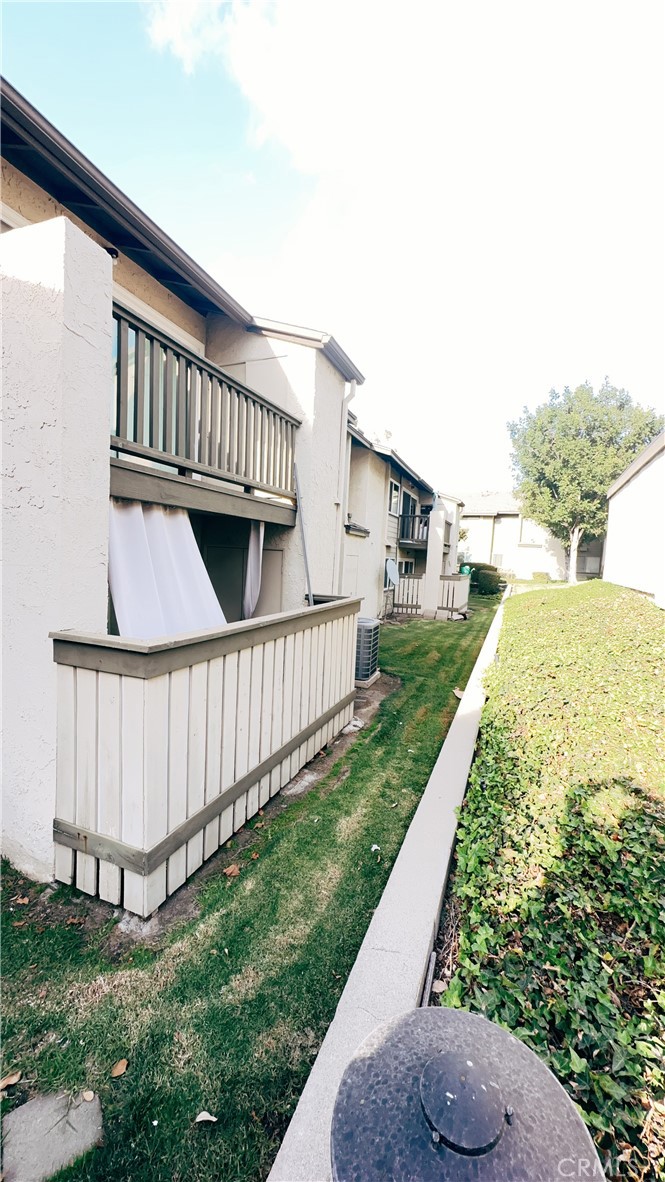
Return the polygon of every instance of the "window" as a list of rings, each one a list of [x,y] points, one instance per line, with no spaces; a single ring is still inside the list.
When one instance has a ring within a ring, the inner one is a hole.
[[[413,575],[415,566],[414,560],[405,560],[399,562],[399,573],[403,576]]]
[[[542,529],[536,523],[529,519],[520,518],[520,545],[538,546],[543,544],[543,536]]]
[[[402,497],[402,515],[414,515],[417,511],[417,502],[411,495],[406,492],[403,492]]]
[[[389,509],[389,513],[396,516],[399,516],[399,505],[400,485],[391,480],[390,483]]]

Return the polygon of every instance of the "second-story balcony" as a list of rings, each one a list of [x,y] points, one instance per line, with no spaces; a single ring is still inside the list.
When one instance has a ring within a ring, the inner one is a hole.
[[[401,546],[412,549],[427,549],[429,524],[429,515],[421,514],[404,514],[400,516],[399,541]]]
[[[257,492],[295,501],[294,468],[295,434],[300,421],[234,379],[213,363],[177,344],[131,313],[117,306],[114,310],[115,342],[114,390],[111,414],[111,450],[118,455],[152,465],[181,478],[211,479],[238,486],[238,494]]]

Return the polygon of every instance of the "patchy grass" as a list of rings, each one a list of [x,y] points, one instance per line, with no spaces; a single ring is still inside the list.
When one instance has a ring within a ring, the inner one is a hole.
[[[640,1180],[661,1177],[665,1155],[664,1055],[665,1045],[665,811],[663,701],[664,634],[662,612],[637,594],[596,581],[570,589],[522,594],[507,603],[497,665],[491,670],[478,747],[459,827],[456,865],[441,942],[451,979],[441,1003],[478,1011],[512,1030],[546,1060],[580,1107],[612,1176]]]
[[[105,1114],[106,1144],[58,1177],[61,1181],[123,1179],[139,1182],[255,1181],[266,1176],[311,1066],[457,704],[452,689],[465,684],[497,604],[480,600],[469,621],[453,624],[417,621],[382,628],[381,668],[401,678],[401,689],[384,701],[375,719],[314,790],[296,799],[275,820],[254,820],[251,844],[231,847],[242,874],[231,880],[220,871],[200,882],[198,919],[183,922],[154,949],[127,948],[112,961],[108,931],[116,921],[109,907],[106,922],[86,923],[87,907],[101,907],[63,886],[46,902],[43,891],[7,869],[3,884],[4,1051],[7,1071],[20,1068],[24,1076],[2,1103],[6,1109],[40,1091],[92,1089],[100,1094]],[[130,1060],[126,1074],[112,1080],[110,1067],[122,1057]],[[203,1108],[219,1117],[216,1125],[192,1123]]]

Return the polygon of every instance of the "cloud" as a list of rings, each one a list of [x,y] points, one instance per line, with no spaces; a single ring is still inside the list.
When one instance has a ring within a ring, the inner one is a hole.
[[[152,44],[175,55],[190,73],[206,60],[217,59],[245,96],[253,115],[249,134],[255,147],[275,142],[288,152],[294,168],[314,180],[312,198],[270,257],[239,257],[227,243],[206,265],[256,313],[332,330],[369,378],[357,408],[369,426],[391,426],[399,448],[436,483],[464,488],[473,464],[493,484],[508,481],[506,419],[545,398],[550,386],[609,376],[647,403],[658,398],[665,378],[659,345],[663,314],[663,101],[658,30],[663,21],[660,4],[627,5],[606,0],[456,4],[367,0],[189,3],[162,0],[147,7]]]

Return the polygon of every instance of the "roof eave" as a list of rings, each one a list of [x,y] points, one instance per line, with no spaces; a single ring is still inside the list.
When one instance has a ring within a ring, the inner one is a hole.
[[[4,79],[0,79],[0,91],[2,102],[2,122],[24,141],[26,148],[36,151],[47,165],[90,197],[90,209],[96,208],[116,222],[121,235],[123,229],[141,243],[143,249],[182,278],[182,293],[175,293],[187,303],[187,288],[191,287],[217,310],[245,328],[251,323],[252,316],[189,256],[49,122],[17,91]],[[84,210],[78,202],[75,215],[88,224]],[[109,243],[125,253],[121,239]],[[61,204],[68,208],[67,202],[62,199]]]
[[[320,350],[347,382],[355,381],[357,385],[363,385],[364,376],[333,337],[321,331],[300,326],[274,321],[261,317],[254,317],[248,330],[267,336],[287,340]]]

